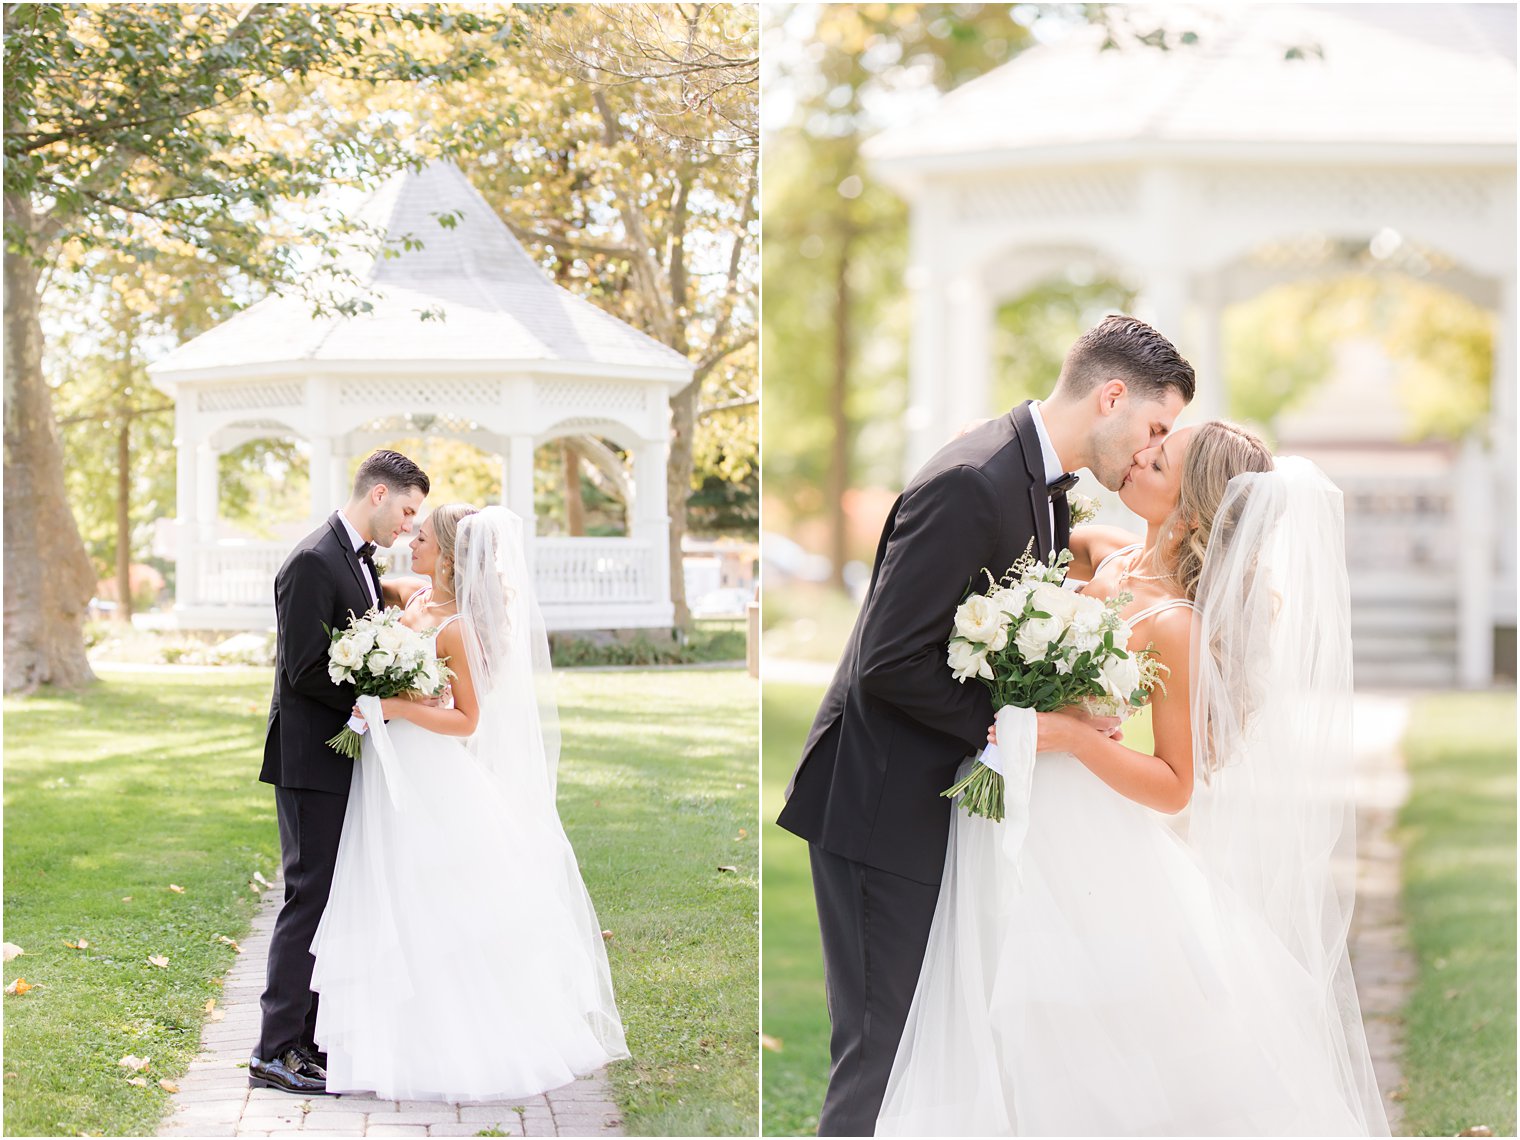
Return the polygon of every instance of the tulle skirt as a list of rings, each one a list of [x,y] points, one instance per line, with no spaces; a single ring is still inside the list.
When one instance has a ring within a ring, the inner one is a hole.
[[[927,953],[876,1129],[877,1135],[1346,1135],[1369,1131],[1347,1093],[1344,1053],[1306,970],[1257,922],[1213,887],[1164,817],[1115,793],[1070,754],[1044,753],[1036,761],[1030,825],[1017,871],[1000,850],[1002,825],[956,810]]]
[[[370,732],[355,767],[331,894],[312,947],[316,959],[312,987],[320,993],[316,1037],[328,1057],[328,1091],[372,1091],[387,1098],[474,1101],[532,1095],[567,1083],[627,1054],[597,919],[557,815],[513,803],[461,741],[397,721],[385,727],[399,761],[399,806],[394,802]]]

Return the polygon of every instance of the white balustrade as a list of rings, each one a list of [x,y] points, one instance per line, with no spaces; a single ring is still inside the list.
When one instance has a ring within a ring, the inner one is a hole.
[[[274,606],[273,586],[276,573],[289,553],[289,547],[283,544],[257,543],[218,543],[198,545],[196,562],[199,578],[198,604],[206,606]]]
[[[651,543],[625,538],[553,538],[539,537],[533,543],[534,576],[540,603],[546,606],[644,603],[658,601],[653,572],[655,551]]]

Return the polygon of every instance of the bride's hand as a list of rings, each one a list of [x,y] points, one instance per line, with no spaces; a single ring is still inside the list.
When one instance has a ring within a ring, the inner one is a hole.
[[[1069,706],[1054,713],[1037,713],[1037,750],[1049,750],[1070,751],[1058,741],[1070,742],[1079,739],[1071,734],[1072,724],[1084,726],[1116,740],[1122,740],[1121,721],[1116,717],[1096,717],[1077,706]],[[997,741],[996,722],[988,728],[987,739],[989,744],[996,745]],[[1050,720],[1046,718],[1061,718],[1065,723]]]
[[[385,720],[403,719],[407,720],[411,719],[410,711],[415,702],[408,697],[381,698],[380,702],[382,715]]]

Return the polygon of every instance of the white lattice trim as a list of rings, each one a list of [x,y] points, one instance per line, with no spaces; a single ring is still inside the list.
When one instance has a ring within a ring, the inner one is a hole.
[[[281,383],[255,383],[226,386],[199,390],[196,394],[196,408],[198,412],[208,413],[265,408],[301,406],[304,399],[304,384],[300,382]]]
[[[412,379],[387,379],[345,380],[340,384],[339,401],[343,406],[386,405],[407,408],[422,406],[497,405],[500,397],[500,381],[493,379],[457,379],[439,380],[416,378]]]
[[[645,407],[645,389],[643,385],[631,383],[625,384],[580,381],[545,380],[534,382],[535,402],[541,407],[561,411],[597,412],[642,411]]]
[[[956,189],[954,201],[955,216],[961,221],[1020,220],[1118,214],[1133,208],[1137,192],[1135,175],[1122,171],[1022,174],[984,180]]]

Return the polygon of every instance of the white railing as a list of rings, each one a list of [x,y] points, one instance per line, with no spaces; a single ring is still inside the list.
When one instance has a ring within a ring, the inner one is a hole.
[[[540,538],[533,541],[534,578],[541,604],[548,606],[577,606],[622,605],[657,602],[661,594],[655,581],[655,549],[651,543],[627,538]],[[283,544],[253,543],[219,543],[195,548],[196,578],[195,604],[203,606],[273,606],[273,579],[290,550]],[[410,574],[410,549],[404,542],[380,554],[388,559],[388,574]]]
[[[626,538],[539,538],[534,539],[533,552],[536,584],[540,603],[546,606],[616,604],[651,602],[659,600],[654,580],[655,551],[652,543]]]
[[[256,606],[274,606],[273,585],[276,574],[289,553],[289,547],[282,544],[256,543],[220,543],[196,548],[197,578],[196,603],[203,605]]]

